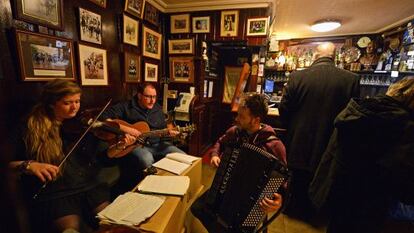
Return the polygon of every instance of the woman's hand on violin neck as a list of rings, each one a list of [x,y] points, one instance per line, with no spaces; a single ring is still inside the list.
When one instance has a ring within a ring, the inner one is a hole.
[[[34,161],[34,162],[31,163],[29,168],[28,169],[27,173],[30,174],[34,175],[39,178],[42,182],[50,181],[54,180],[57,176],[59,171],[59,169],[57,166],[50,164],[46,163],[42,163]]]

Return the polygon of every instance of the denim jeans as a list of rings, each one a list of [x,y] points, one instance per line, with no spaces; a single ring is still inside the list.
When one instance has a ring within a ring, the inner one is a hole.
[[[149,146],[138,147],[134,149],[131,153],[134,157],[138,159],[138,169],[142,170],[147,168],[149,167],[155,162],[163,158],[166,154],[175,152],[187,154],[169,142],[161,141],[158,143],[152,144]]]

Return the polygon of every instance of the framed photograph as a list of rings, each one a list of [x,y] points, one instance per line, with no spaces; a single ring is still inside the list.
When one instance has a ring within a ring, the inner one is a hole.
[[[169,54],[193,54],[194,52],[194,40],[192,39],[169,39],[168,42],[168,48]]]
[[[144,79],[145,82],[158,82],[158,65],[156,64],[145,62],[144,71],[145,72]]]
[[[210,31],[210,16],[207,16],[203,17],[193,17],[192,20],[192,32],[195,33],[209,33]]]
[[[71,40],[47,35],[24,31],[19,30],[15,30],[17,52],[20,68],[21,79],[24,81],[50,81],[51,79],[60,78],[74,81],[76,76],[75,71],[73,49],[73,43]]]
[[[134,53],[129,52],[125,52],[124,55],[124,79],[126,83],[138,83],[140,82],[141,72],[141,57],[138,55]]]
[[[101,7],[106,8],[106,0],[88,0],[96,4]]]
[[[156,26],[160,25],[159,24],[159,12],[157,8],[150,4],[151,3],[146,2],[145,4],[145,8],[144,19],[149,22]]]
[[[231,104],[240,76],[242,69],[242,67],[236,67],[226,66],[225,69],[225,78],[224,83],[223,96],[222,103]]]
[[[80,34],[80,38],[81,40],[98,44],[102,44],[102,24],[101,17],[100,15],[95,13],[79,7],[79,16]]]
[[[267,34],[268,26],[269,22],[269,18],[267,17],[263,17],[259,18],[249,18],[247,21],[247,36],[266,36]]]
[[[63,30],[63,0],[50,0],[46,1],[42,0],[15,0],[16,18],[27,22],[40,25],[59,30]]]
[[[171,15],[170,20],[170,32],[173,33],[189,33],[190,31],[190,15],[188,14],[181,14],[179,15]]]
[[[194,77],[194,66],[193,57],[170,57],[170,81],[172,82],[189,83],[193,83]]]
[[[125,6],[124,10],[128,13],[129,13],[139,18],[143,18],[143,13],[145,2],[145,0],[125,0]]]
[[[143,54],[144,56],[160,60],[161,56],[161,44],[162,36],[161,34],[150,29],[144,26],[143,27],[143,37],[142,41],[143,45],[142,46],[143,50]]]
[[[107,58],[107,54],[106,50],[85,45],[80,44],[78,45],[79,61],[80,72],[81,80],[81,84],[84,86],[104,86],[108,85],[108,75]]]
[[[239,11],[235,10],[231,11],[223,11],[221,12],[220,35],[222,37],[233,37],[237,36],[238,29],[239,15]]]
[[[136,46],[138,46],[138,32],[139,26],[138,21],[124,14],[123,17],[123,41],[124,43]]]

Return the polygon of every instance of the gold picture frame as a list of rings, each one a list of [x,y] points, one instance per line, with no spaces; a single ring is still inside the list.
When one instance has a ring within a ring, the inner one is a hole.
[[[129,44],[134,46],[138,46],[138,39],[139,23],[138,21],[130,17],[125,14],[123,14],[123,43]]]
[[[210,31],[210,16],[203,16],[201,17],[192,17],[192,32],[195,33],[209,33]]]
[[[171,15],[170,18],[170,32],[173,33],[189,33],[190,31],[190,15],[188,14],[180,14],[178,15]]]
[[[221,11],[220,30],[220,36],[223,37],[236,37],[238,34],[239,14],[239,10],[232,10],[230,11]]]
[[[258,17],[256,18],[248,18],[247,23],[247,36],[266,36],[267,34],[268,29],[269,25],[269,17]]]
[[[225,66],[225,78],[223,87],[223,94],[222,103],[231,104],[234,95],[238,84],[241,72],[243,67]]]
[[[144,14],[145,0],[125,0],[125,4],[124,11],[132,15],[142,19]]]
[[[144,69],[144,81],[147,82],[158,82],[158,64],[151,63],[149,62],[145,62]]]
[[[142,42],[143,54],[144,56],[160,60],[161,58],[161,47],[162,35],[159,33],[144,26],[143,27],[143,37]]]
[[[190,39],[169,39],[168,42],[168,53],[171,54],[193,54],[194,52],[194,39],[192,38]]]

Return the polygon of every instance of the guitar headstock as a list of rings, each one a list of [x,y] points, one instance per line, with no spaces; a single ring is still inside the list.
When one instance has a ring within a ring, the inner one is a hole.
[[[194,124],[189,124],[191,125],[187,125],[183,127],[181,127],[177,126],[177,131],[179,131],[181,133],[189,133],[189,134],[193,133],[196,129],[196,125]]]

